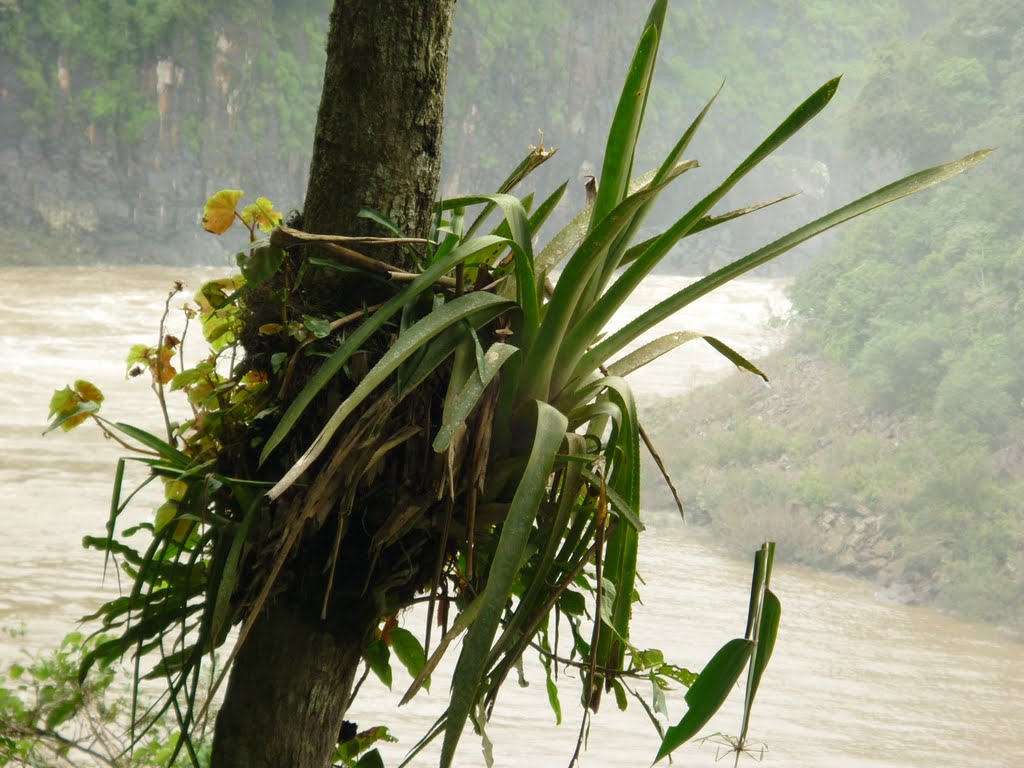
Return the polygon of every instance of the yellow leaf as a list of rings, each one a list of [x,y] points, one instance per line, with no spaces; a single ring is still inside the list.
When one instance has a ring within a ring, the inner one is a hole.
[[[171,362],[174,356],[174,350],[162,346],[159,351],[159,355],[158,359],[150,359],[150,368],[155,380],[162,384],[169,384],[178,373]]]
[[[81,413],[65,421],[61,425],[61,429],[65,432],[67,432],[83,423],[88,419],[89,415],[88,413]]]
[[[282,220],[282,214],[274,209],[273,203],[264,197],[258,197],[255,204],[247,205],[241,214],[243,222],[247,225],[255,224],[262,232],[270,232],[274,227],[279,226]]]
[[[165,498],[167,501],[180,502],[184,499],[189,489],[188,482],[181,480],[171,480],[165,479]]]
[[[78,404],[78,400],[71,388],[66,386],[63,390],[55,390],[50,402],[50,409],[48,418],[62,415],[73,410]]]
[[[177,543],[183,543],[188,537],[196,523],[191,520],[179,520],[176,525],[172,538]]]
[[[205,229],[211,233],[219,235],[224,233],[231,225],[235,217],[237,203],[243,195],[243,191],[226,189],[216,193],[208,199],[205,205],[202,222]]]
[[[94,402],[98,404],[103,402],[104,396],[97,386],[90,382],[83,380],[75,381],[74,390],[82,402]]]

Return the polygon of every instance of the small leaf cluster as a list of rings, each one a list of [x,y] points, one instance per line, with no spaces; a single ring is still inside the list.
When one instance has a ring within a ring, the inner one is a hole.
[[[132,704],[116,683],[117,677],[115,667],[106,665],[83,681],[78,680],[79,658],[102,639],[87,640],[79,631],[65,637],[58,648],[48,654],[9,664],[0,675],[0,765],[46,766],[60,768],[99,763],[124,768],[156,768],[167,765],[176,739],[175,724],[170,718],[148,720],[146,737],[130,752],[124,738],[125,728],[132,713]],[[200,747],[204,763],[208,761],[208,744]],[[21,633],[3,630],[15,637]]]

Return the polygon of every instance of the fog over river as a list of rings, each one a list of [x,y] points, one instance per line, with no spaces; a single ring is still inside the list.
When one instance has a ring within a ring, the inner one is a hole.
[[[123,360],[132,343],[155,343],[162,305],[173,279],[183,278],[192,290],[214,271],[150,268],[6,269],[0,286],[0,489],[0,626],[27,626],[23,639],[0,638],[0,661],[11,661],[21,649],[49,648],[117,587],[112,577],[101,583],[102,555],[80,548],[81,536],[103,532],[117,448],[90,428],[42,437],[51,392],[78,378],[90,379],[105,392],[104,415],[159,431],[154,395],[141,380],[125,381]],[[954,768],[1024,765],[1024,647],[990,628],[958,622],[931,609],[894,605],[877,598],[869,585],[786,565],[783,551],[772,583],[784,606],[779,639],[755,706],[750,737],[768,746],[763,765],[789,768],[930,766]],[[696,670],[727,640],[743,633],[749,585],[749,563],[722,558],[670,513],[651,512],[641,552],[642,596],[633,639],[638,646],[663,649],[667,660]],[[574,680],[561,688],[566,723],[555,729],[540,673],[528,666],[529,688],[510,686],[500,697],[488,734],[494,742],[497,766],[563,767],[569,762],[578,729]],[[666,330],[694,330],[713,334],[752,358],[782,342],[778,320],[788,309],[781,282],[749,278],[701,300]],[[657,748],[657,737],[636,701],[623,715],[609,698],[595,719],[583,767],[604,768],[648,765]],[[385,722],[402,741],[383,750],[387,764],[392,766],[443,710],[444,679],[402,711],[393,710],[407,678],[397,669],[395,692],[365,689],[349,717],[364,727]],[[697,341],[659,361],[635,384],[640,397],[678,393],[732,368],[706,345]],[[656,277],[619,321],[686,284],[685,278]],[[739,727],[740,690],[705,731],[736,734]],[[677,765],[716,765],[714,744],[681,748]],[[458,765],[484,765],[468,730]],[[685,712],[681,690],[667,697],[673,723]],[[198,348],[198,333],[185,342]]]

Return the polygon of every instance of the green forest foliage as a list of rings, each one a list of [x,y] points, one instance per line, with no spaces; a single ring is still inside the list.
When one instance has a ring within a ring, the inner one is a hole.
[[[827,257],[817,262],[796,284],[793,296],[802,324],[826,354],[848,366],[876,410],[910,420],[914,431],[889,468],[878,466],[871,450],[855,456],[844,469],[847,477],[888,477],[876,501],[888,512],[906,545],[904,555],[909,566],[936,573],[941,583],[939,601],[978,617],[1010,622],[1024,610],[1024,518],[1020,503],[1024,463],[1024,371],[1018,357],[1024,346],[1024,235],[1021,216],[1021,125],[1024,118],[1024,41],[1019,28],[1024,2],[994,4],[972,1],[930,27],[916,44],[878,53],[857,104],[850,110],[845,144],[853,155],[878,162],[877,147],[884,146],[895,153],[883,161],[903,168],[928,163],[971,143],[999,147],[998,161],[978,171],[969,184],[937,190],[932,196],[874,216],[850,227]],[[865,499],[853,483],[839,479],[837,492]]]
[[[199,162],[215,178],[246,167],[249,177],[260,171],[260,186],[289,208],[301,205],[302,181],[308,162],[324,64],[323,42],[330,3],[326,0],[230,0],[213,4],[192,0],[85,0],[71,4],[50,0],[0,0],[0,84],[24,131],[32,132],[65,154],[89,147],[107,153],[127,169],[131,158],[151,159],[156,149],[167,168]],[[494,188],[504,176],[503,156],[518,156],[538,140],[538,129],[560,154],[531,181],[539,192],[571,180],[565,207],[554,214],[562,224],[583,204],[583,174],[596,172],[615,105],[615,84],[627,67],[633,44],[624,30],[638,27],[647,13],[646,0],[603,0],[598,14],[589,0],[554,0],[541,13],[527,0],[480,0],[459,4],[453,37],[446,115],[444,193],[448,197]],[[653,168],[674,142],[679,115],[695,114],[725,79],[728,84],[718,104],[723,126],[695,143],[694,153],[708,169],[756,146],[764,127],[778,122],[816,85],[843,72],[840,102],[853,96],[864,80],[867,50],[909,35],[922,16],[906,4],[876,0],[859,3],[855,12],[834,1],[734,0],[723,3],[676,3],[666,18],[666,49],[656,77],[638,170]],[[821,162],[827,167],[847,164],[834,137],[843,124],[838,109],[790,145],[723,203],[730,208],[751,204],[779,191],[798,192],[807,185],[793,170]],[[710,266],[722,266],[766,234],[763,218],[736,228],[724,241],[718,232],[701,237],[697,253],[669,255],[662,269],[694,274]],[[828,201],[809,194],[789,202],[775,220],[779,235],[849,198],[834,193]],[[652,215],[652,226],[666,225],[693,202],[697,184],[674,190]],[[157,68],[172,63],[174,83],[160,104]],[[201,192],[208,194],[223,185],[253,186],[233,177]],[[289,183],[269,184],[268,173]]]

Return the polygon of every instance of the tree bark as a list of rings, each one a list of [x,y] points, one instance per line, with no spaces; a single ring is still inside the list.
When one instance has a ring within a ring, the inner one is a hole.
[[[393,219],[409,236],[424,236],[428,231],[438,186],[449,41],[455,0],[336,0],[331,22],[325,78],[316,131],[303,221],[306,231],[322,234],[384,235],[378,224],[356,217],[361,208],[370,207]],[[399,265],[408,260],[398,248],[383,259]]]
[[[361,208],[370,207],[389,217],[410,236],[427,234],[438,185],[449,37],[455,0],[335,0],[327,46],[327,64],[302,225],[306,232],[385,235],[377,225],[356,216]],[[380,618],[370,590],[333,603],[327,622],[320,619],[322,590],[309,587],[317,570],[306,563],[261,613],[233,666],[215,730],[212,768],[323,768],[328,765],[345,714],[364,644]],[[321,269],[303,297],[312,312],[328,316],[349,304],[359,307],[366,297],[344,273]],[[374,253],[394,265],[407,261],[403,252]],[[324,526],[315,536],[334,538],[333,526]],[[323,542],[306,542],[303,551],[323,549]],[[362,584],[359,574],[348,574],[349,583]]]

